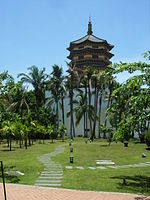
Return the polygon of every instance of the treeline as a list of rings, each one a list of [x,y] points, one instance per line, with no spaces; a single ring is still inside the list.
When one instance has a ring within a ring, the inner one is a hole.
[[[52,73],[47,75],[44,68],[40,70],[35,66],[28,68],[29,72],[28,74],[20,73],[17,77],[21,79],[16,83],[13,78],[6,72],[0,73],[0,139],[6,139],[11,151],[11,139],[19,140],[19,144],[22,148],[23,140],[26,148],[36,139],[45,140],[43,139],[49,138],[53,139],[58,137],[64,138],[64,134],[66,130],[65,126],[64,99],[68,94],[69,100],[69,109],[67,115],[69,118],[70,128],[69,132],[71,138],[75,137],[75,128],[83,118],[84,124],[84,137],[89,137],[92,141],[96,136],[96,127],[97,121],[99,128],[99,137],[119,139],[128,141],[130,137],[134,137],[135,132],[139,134],[139,138],[143,141],[145,132],[149,129],[150,113],[150,64],[140,62],[136,63],[123,63],[115,64],[111,67],[99,72],[91,67],[89,67],[84,71],[82,76],[78,75],[76,67],[68,64],[67,76],[63,75],[62,67],[55,65],[52,68]],[[133,75],[124,83],[118,83],[115,78],[116,74],[121,73],[126,71]],[[105,116],[104,125],[101,121],[101,116],[102,100],[104,96],[107,103],[107,107]],[[33,88],[32,90],[28,90],[26,85],[31,84]],[[46,97],[45,94],[46,91],[50,91],[51,95]],[[88,123],[90,127],[90,135],[88,135]],[[76,89],[78,92],[77,96],[73,95]],[[62,116],[61,123],[59,117],[60,111]],[[144,55],[149,59],[149,52]],[[135,72],[140,72],[137,76]]]

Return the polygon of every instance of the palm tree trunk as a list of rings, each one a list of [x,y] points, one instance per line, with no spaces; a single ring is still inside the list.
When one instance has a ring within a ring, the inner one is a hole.
[[[10,152],[12,148],[10,147],[12,147],[11,142],[11,135],[9,139],[9,144],[10,150]]]
[[[27,149],[27,138],[25,138],[25,149]]]
[[[132,138],[134,138],[134,130],[132,130]]]
[[[85,83],[85,105],[86,109],[85,114],[85,122],[84,135],[86,137],[88,137],[88,130],[87,132],[88,126],[87,128],[88,121],[88,117],[87,104],[87,86]]]
[[[107,104],[107,110],[109,108],[111,100],[112,88],[113,84],[112,86],[112,82],[109,89],[109,96]],[[105,116],[105,120],[104,125],[107,126],[107,113]],[[106,134],[104,134],[103,136],[104,140],[106,138]]]
[[[106,109],[108,109],[110,104],[110,93],[109,96]],[[107,114],[105,114],[105,120],[104,125],[107,126]]]
[[[96,123],[97,111],[97,107],[98,93],[97,85],[97,81],[95,78],[95,89],[94,94],[95,92],[94,103],[94,119],[93,128],[91,140],[93,141],[93,140],[96,136],[95,131],[96,127]]]
[[[61,98],[62,102],[62,120],[64,125],[65,125],[64,112],[64,99],[62,94],[62,100]]]
[[[59,119],[58,106],[58,98],[57,96],[56,105],[56,115],[57,121],[56,132],[58,130],[59,124]]]
[[[89,83],[88,84],[88,91],[89,95],[88,93],[89,97],[89,113],[88,113],[90,125],[90,134],[92,137],[92,121],[91,117],[92,113],[91,106],[91,92],[93,91],[91,91]]]
[[[73,106],[72,108],[73,103],[73,99],[71,98],[73,98],[72,89],[71,87],[70,92],[70,96],[69,94],[70,98],[70,138],[73,139],[73,133],[72,135],[73,127],[73,114],[72,116],[73,112]]]
[[[88,126],[87,128],[88,121],[88,117],[87,104],[87,85],[85,85],[85,92],[86,100],[85,104],[86,102],[86,107],[85,120],[85,137],[88,137],[88,131],[87,133]]]
[[[9,144],[9,139],[8,134],[6,135],[7,139],[7,147],[9,147],[10,143]]]
[[[147,130],[149,130],[149,126],[150,122],[148,120]]]
[[[31,145],[31,139],[29,135],[28,137],[28,143],[30,147]]]
[[[102,101],[102,91],[100,91],[99,104],[99,128],[101,124],[101,115]],[[99,138],[101,138],[100,133],[99,131]]]
[[[21,144],[21,140],[20,138],[19,143],[20,149],[22,147]]]
[[[72,120],[73,130],[73,135],[75,138],[76,134],[75,136],[75,130],[74,119],[74,115],[72,118],[73,122]],[[73,114],[72,113],[72,115],[73,115]]]
[[[85,117],[85,112],[83,118],[84,116],[84,137],[86,137],[85,132],[85,120],[86,122]]]
[[[38,98],[35,94],[36,98],[36,104],[37,116],[37,120],[39,121],[40,112],[39,111],[40,106],[38,100]]]
[[[21,134],[20,132],[19,137],[19,145],[21,149],[21,147],[22,141]]]

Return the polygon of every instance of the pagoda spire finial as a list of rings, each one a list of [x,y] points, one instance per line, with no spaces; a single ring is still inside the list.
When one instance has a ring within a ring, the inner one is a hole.
[[[93,31],[92,33],[92,25],[91,20],[91,16],[89,16],[88,31],[87,34],[90,35],[92,35]]]

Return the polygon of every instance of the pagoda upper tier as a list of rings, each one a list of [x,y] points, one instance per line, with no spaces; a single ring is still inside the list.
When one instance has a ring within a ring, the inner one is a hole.
[[[111,63],[110,59],[114,56],[110,51],[114,46],[110,44],[105,40],[99,38],[93,35],[92,29],[92,25],[91,20],[89,20],[88,29],[87,35],[79,39],[72,42],[70,42],[70,44],[69,48],[66,49],[70,51],[69,57],[66,57],[72,61],[70,62],[76,69],[80,69],[77,71],[80,73],[82,69],[83,71],[89,66],[91,66],[98,70],[103,70],[111,64]]]

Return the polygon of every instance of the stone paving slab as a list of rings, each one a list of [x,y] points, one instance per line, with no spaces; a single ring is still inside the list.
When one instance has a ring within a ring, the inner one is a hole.
[[[88,167],[89,169],[94,170],[97,168],[95,167]]]
[[[77,167],[73,166],[65,166],[66,169],[88,169],[92,170],[101,169],[110,169],[108,168],[115,169],[121,169],[132,168],[141,167],[145,167],[150,166],[150,162],[145,162],[147,163],[140,163],[128,165],[118,165],[114,166],[115,165],[102,166],[104,165],[96,167],[88,166],[90,167],[76,166]]]
[[[99,166],[95,168],[99,169],[108,169],[106,167],[102,166]]]
[[[45,176],[47,177],[43,176],[40,176],[39,179],[45,179],[43,180],[50,179],[52,180],[53,178],[54,180],[58,179],[62,179],[62,176]]]
[[[63,172],[61,171],[44,171],[40,174],[42,175],[43,174],[63,174]]]
[[[55,174],[57,173],[53,174],[50,173],[46,174],[41,174],[41,176],[52,176],[50,177],[55,176],[62,176],[63,174],[62,173],[58,174],[59,173]]]
[[[83,170],[85,168],[81,166],[76,166],[76,170],[77,169]]]
[[[103,165],[115,165],[115,163],[111,161],[96,161],[96,164]]]
[[[63,189],[58,189],[42,187],[32,186],[28,186],[16,184],[6,184],[7,198],[7,200],[134,200],[141,196],[131,194],[117,193],[98,192],[84,191],[71,190]],[[0,184],[0,198],[1,200],[5,198],[3,198],[2,184]]]
[[[61,174],[62,176],[63,172],[62,171],[58,172],[59,171],[55,172],[57,171],[50,171],[48,172],[44,171],[40,174],[42,175],[45,174],[46,175],[51,174],[55,174],[56,176],[56,174],[60,175]]]
[[[62,181],[60,180],[37,180],[36,183],[60,183]]]
[[[60,187],[61,185],[62,184],[54,183],[36,183],[35,186],[46,187]]]
[[[73,169],[73,166],[66,166],[66,169]]]

